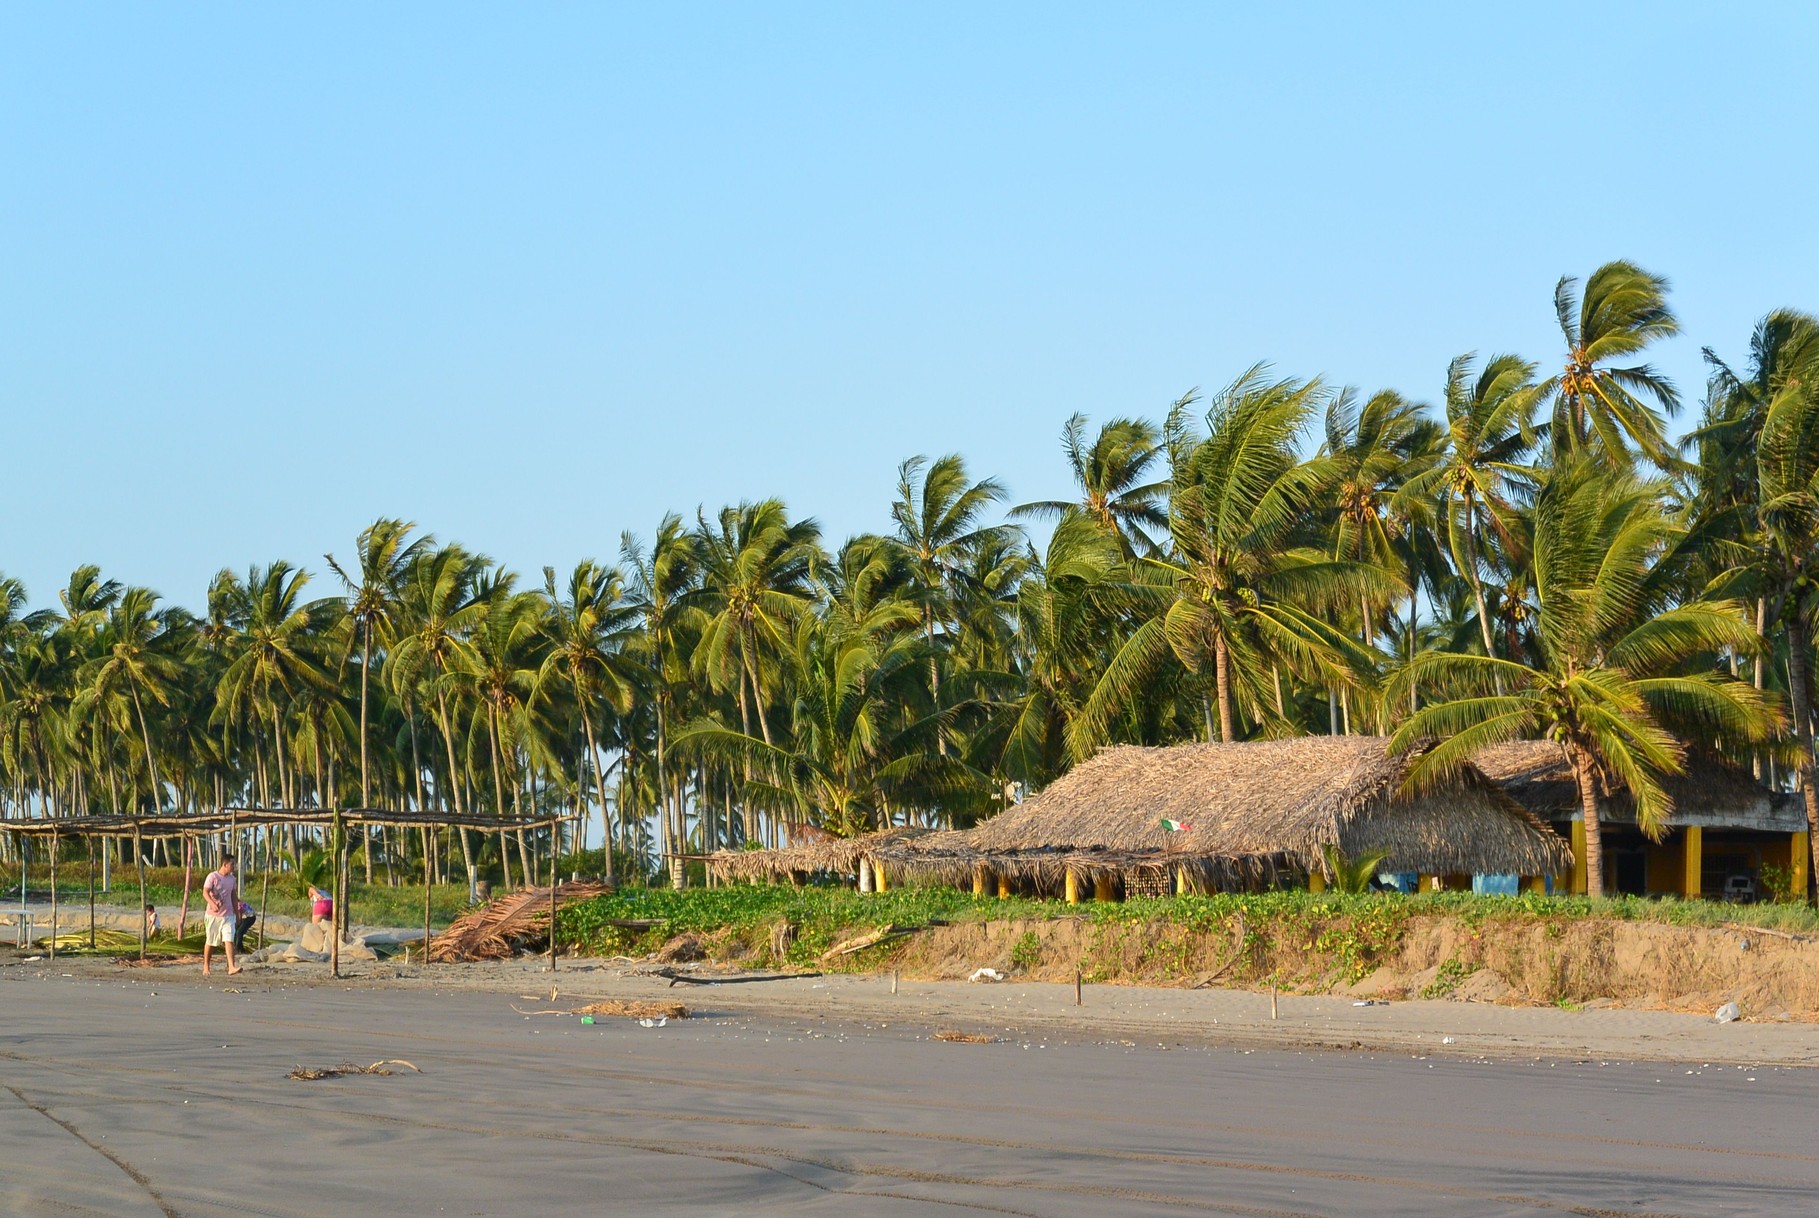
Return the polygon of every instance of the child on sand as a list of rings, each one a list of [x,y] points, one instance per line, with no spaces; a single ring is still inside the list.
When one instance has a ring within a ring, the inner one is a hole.
[[[160,920],[153,904],[147,904],[144,909],[145,927],[145,932],[147,939],[155,937],[160,929]]]
[[[311,902],[311,920],[323,933],[324,950],[326,950],[332,934],[333,900],[329,893],[310,883],[308,889]]]

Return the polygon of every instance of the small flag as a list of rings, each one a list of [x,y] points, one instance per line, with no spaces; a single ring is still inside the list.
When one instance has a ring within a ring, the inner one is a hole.
[[[1165,832],[1175,833],[1189,831],[1194,827],[1192,825],[1167,818],[1162,818],[1160,823],[1162,828]]]

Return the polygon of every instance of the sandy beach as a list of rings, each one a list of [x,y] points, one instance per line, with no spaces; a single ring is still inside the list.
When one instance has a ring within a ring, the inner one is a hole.
[[[254,968],[233,980],[179,967],[135,969],[100,961],[8,962],[0,969],[0,1132],[10,1149],[0,1205],[8,1214],[309,1218],[381,1208],[394,1214],[745,1213],[1273,1214],[1798,1214],[1819,1182],[1819,1153],[1803,1120],[1819,1094],[1811,1027],[1712,1024],[1666,1013],[1530,1011],[1437,1002],[1361,1008],[1284,997],[1272,1023],[1265,995],[1088,988],[1077,1010],[1069,987],[901,983],[870,976],[689,987],[607,965],[565,967],[554,976],[532,964],[436,967],[425,977],[383,964],[336,983],[320,967]],[[604,998],[659,997],[687,1001],[697,1017],[659,1027],[546,1013]],[[383,1061],[393,1073],[294,1082],[291,1070]],[[993,1043],[942,1043],[932,1033],[952,1027]],[[1357,1041],[1352,1053],[1308,1047]]]

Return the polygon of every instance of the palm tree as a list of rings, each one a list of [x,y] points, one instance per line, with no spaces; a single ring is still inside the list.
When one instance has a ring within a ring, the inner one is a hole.
[[[1368,661],[1359,647],[1327,621],[1324,616],[1392,585],[1394,577],[1362,564],[1331,558],[1313,544],[1312,516],[1333,476],[1330,461],[1297,461],[1293,445],[1323,400],[1319,382],[1269,381],[1265,367],[1255,365],[1214,399],[1207,414],[1209,435],[1196,436],[1185,405],[1172,414],[1168,428],[1173,474],[1170,501],[1170,554],[1144,560],[1146,579],[1131,590],[1146,615],[1109,662],[1074,726],[1073,755],[1084,756],[1108,738],[1112,719],[1156,684],[1172,665],[1203,681],[1210,674],[1214,698],[1206,708],[1207,735],[1228,742],[1236,739],[1235,701],[1241,692],[1261,718],[1264,706],[1277,701],[1275,679],[1284,665],[1337,684],[1352,684]]]
[[[659,820],[668,848],[665,852],[673,886],[680,888],[686,879],[681,850],[681,810],[679,800],[672,803],[668,763],[668,731],[674,720],[678,692],[688,678],[688,645],[699,631],[702,613],[692,602],[700,579],[701,559],[699,540],[688,532],[678,516],[668,513],[661,521],[648,551],[630,533],[622,536],[621,551],[631,575],[632,602],[640,623],[639,636],[632,641],[643,658],[651,682],[654,737],[654,791]]]
[[[437,710],[437,722],[445,744],[448,784],[447,803],[464,816],[467,812],[461,768],[457,762],[455,736],[448,703],[447,673],[468,660],[472,650],[468,639],[486,610],[474,592],[476,583],[488,560],[453,545],[425,550],[414,559],[407,570],[401,593],[401,622],[388,673],[396,693],[403,694],[426,673]],[[465,829],[457,829],[469,881],[470,901],[476,897],[477,872]]]
[[[428,535],[409,540],[414,523],[383,517],[364,529],[357,538],[358,579],[344,570],[331,553],[324,556],[332,571],[342,579],[350,595],[345,615],[359,627],[361,652],[359,728],[362,808],[370,807],[369,750],[369,683],[376,635],[382,646],[393,628],[399,588],[412,562],[434,542]]]
[[[525,725],[523,719],[535,690],[542,657],[538,653],[544,638],[541,622],[548,606],[536,592],[514,593],[514,576],[500,569],[486,583],[483,610],[451,675],[473,700],[477,720],[484,719],[495,798],[494,814],[502,819],[507,816],[503,771],[509,759],[513,767],[514,803],[517,791],[516,760]],[[517,836],[525,883],[531,883],[534,874],[521,829]],[[469,732],[470,743],[479,734]]]
[[[1151,476],[1164,455],[1160,431],[1149,421],[1118,417],[1106,423],[1089,443],[1086,432],[1087,417],[1077,412],[1065,422],[1061,438],[1064,455],[1080,496],[1079,502],[1041,501],[1019,506],[1012,513],[1013,517],[1059,517],[1077,509],[1120,538],[1127,556],[1154,551],[1155,543],[1152,533],[1167,529],[1166,498],[1167,480]]]
[[[1525,460],[1535,445],[1534,417],[1542,388],[1534,383],[1535,365],[1510,354],[1492,356],[1479,370],[1470,352],[1449,363],[1444,399],[1446,440],[1441,461],[1409,479],[1403,497],[1417,503],[1439,501],[1444,517],[1447,544],[1457,570],[1471,586],[1485,655],[1495,655],[1490,613],[1484,595],[1484,555],[1488,546],[1499,543],[1513,550],[1517,537],[1518,500],[1532,493],[1536,472]]]
[[[1681,770],[1684,748],[1670,728],[1693,723],[1730,741],[1762,739],[1775,721],[1757,691],[1716,670],[1712,655],[1725,647],[1752,647],[1753,635],[1740,604],[1725,599],[1672,604],[1676,544],[1684,535],[1660,507],[1660,486],[1609,468],[1588,454],[1557,468],[1539,494],[1535,511],[1536,662],[1466,654],[1426,653],[1404,673],[1446,696],[1411,716],[1395,734],[1391,747],[1402,751],[1434,737],[1442,741],[1412,767],[1411,781],[1422,782],[1459,770],[1486,744],[1543,737],[1559,742],[1576,778],[1584,820],[1588,892],[1599,897],[1604,889],[1598,792],[1614,777],[1632,793],[1641,830],[1658,838],[1672,809],[1662,780]]]
[[[1796,315],[1776,315],[1773,330],[1757,348],[1757,365],[1748,384],[1762,421],[1757,445],[1756,546],[1745,570],[1752,567],[1757,592],[1765,599],[1768,619],[1781,624],[1786,639],[1788,691],[1797,749],[1796,765],[1810,832],[1819,843],[1819,789],[1815,788],[1813,721],[1812,640],[1819,625],[1819,322]]]
[[[946,631],[954,618],[955,584],[974,552],[1004,538],[1008,527],[984,525],[981,521],[986,509],[1006,496],[1003,486],[993,478],[970,482],[963,458],[952,453],[931,463],[919,455],[900,465],[897,495],[890,508],[896,528],[895,540],[902,549],[914,591],[921,604],[931,701],[938,716],[942,707],[936,626]],[[938,752],[946,753],[947,734],[938,728],[936,741]]]
[[[775,804],[793,808],[804,820],[844,837],[883,827],[888,808],[910,802],[930,806],[980,793],[989,780],[957,759],[927,750],[928,720],[902,726],[889,693],[894,677],[918,666],[926,644],[912,635],[842,630],[838,624],[806,615],[797,620],[787,658],[795,694],[788,731],[780,741],[764,740],[705,719],[697,722],[676,739],[678,749],[740,761],[759,777],[746,779],[747,790]]]
[[[1015,598],[1018,667],[1004,703],[1007,721],[997,769],[1007,778],[1034,790],[1061,774],[1071,757],[1068,749],[1070,729],[1092,687],[1092,680],[1111,635],[1111,624],[1122,601],[1121,550],[1116,538],[1091,517],[1078,511],[1061,518],[1040,561],[1017,587]]]
[[[154,811],[162,806],[163,786],[157,766],[157,755],[145,710],[147,699],[163,707],[170,702],[168,687],[181,671],[177,658],[158,646],[166,627],[156,609],[157,594],[143,587],[130,587],[111,606],[99,635],[100,653],[82,672],[83,700],[104,704],[113,694],[123,690],[132,707],[144,750],[150,797]]]
[[[698,595],[706,620],[693,663],[718,689],[735,688],[744,732],[750,733],[754,716],[763,739],[773,739],[766,710],[768,693],[763,677],[767,657],[786,649],[795,622],[812,605],[812,576],[821,557],[818,525],[812,520],[789,522],[784,505],[775,499],[723,509],[713,524],[701,517],[696,536],[702,571]]]
[[[1555,398],[1552,436],[1556,457],[1589,448],[1610,465],[1630,464],[1638,455],[1667,470],[1674,464],[1675,454],[1665,435],[1662,416],[1678,413],[1678,393],[1668,379],[1647,364],[1612,366],[1612,362],[1637,355],[1653,342],[1679,333],[1678,321],[1666,301],[1668,282],[1624,260],[1601,265],[1586,281],[1581,295],[1577,278],[1564,275],[1555,289],[1555,313],[1567,350],[1563,371],[1545,383],[1542,390]]]
[[[637,608],[627,599],[622,572],[584,559],[571,573],[565,591],[558,589],[555,568],[545,567],[545,595],[551,608],[544,622],[549,633],[549,648],[538,683],[546,688],[558,675],[566,680],[574,697],[587,749],[587,767],[592,769],[601,811],[606,880],[613,881],[613,840],[605,783],[594,730],[593,705],[602,701],[623,716],[631,712],[639,675],[627,652],[637,625]]]
[[[288,756],[283,721],[293,699],[306,690],[329,691],[334,685],[324,662],[321,634],[340,607],[334,600],[305,601],[303,592],[310,574],[281,560],[250,570],[244,585],[244,616],[229,643],[229,660],[220,680],[220,712],[269,723],[280,797],[284,806],[296,806],[291,781],[295,759]]]
[[[1404,551],[1413,512],[1401,489],[1436,463],[1440,432],[1421,407],[1391,390],[1379,391],[1360,404],[1349,388],[1334,397],[1327,405],[1322,456],[1331,466],[1332,484],[1325,493],[1332,507],[1331,554],[1336,558],[1377,566],[1387,572],[1405,569]],[[1375,646],[1374,607],[1366,598],[1360,601],[1362,640],[1367,647]]]

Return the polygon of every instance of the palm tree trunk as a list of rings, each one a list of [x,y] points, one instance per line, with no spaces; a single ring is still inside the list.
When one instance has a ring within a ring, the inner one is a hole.
[[[495,788],[495,817],[501,819],[505,816],[496,709],[488,705],[488,728],[492,775]],[[508,844],[502,834],[499,839],[499,851],[502,869],[502,881],[505,889],[510,890],[512,886]]]
[[[1230,686],[1230,660],[1228,646],[1223,632],[1215,633],[1215,673],[1221,742],[1228,743],[1234,742],[1232,694]]]
[[[151,781],[152,809],[155,814],[161,807],[162,784],[158,771],[154,753],[136,682],[129,681],[128,685],[132,689],[133,699],[145,749],[149,776]]]
[[[1789,698],[1798,742],[1797,772],[1809,833],[1809,846],[1815,859],[1819,859],[1819,788],[1814,787],[1815,768],[1808,641],[1805,621],[1796,602],[1788,615],[1785,629],[1788,647]],[[1809,864],[1808,894],[1801,894],[1810,900],[1813,889],[1814,868]]]
[[[457,767],[453,739],[450,729],[445,691],[438,686],[437,692],[439,723],[444,737],[452,792],[451,801],[458,814],[465,814],[464,794]],[[468,880],[470,903],[477,900],[477,875],[473,852],[464,827],[456,826],[456,832],[461,844]]]
[[[362,638],[362,659],[360,701],[360,752],[361,774],[361,804],[363,809],[370,807],[368,744],[368,689],[371,658],[370,619],[363,616],[361,624]],[[368,880],[370,884],[370,849],[367,856]]]
[[[1569,746],[1573,770],[1579,791],[1584,828],[1587,884],[1587,895],[1594,897],[1604,896],[1602,837],[1593,759],[1588,752],[1579,746]]]
[[[600,805],[603,833],[604,879],[609,883],[615,883],[613,855],[613,837],[604,778],[590,717],[583,706],[582,712],[589,762],[593,768],[596,790]],[[579,687],[576,695],[579,699]]]
[[[1419,577],[1411,540],[1410,573],[1410,594],[1408,624],[1408,661],[1412,666],[1417,656],[1418,622],[1418,593]],[[1418,713],[1419,708],[1418,688],[1416,682],[1411,681],[1409,694],[1410,698],[1410,714]]]

